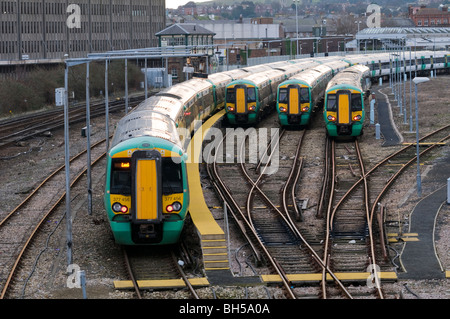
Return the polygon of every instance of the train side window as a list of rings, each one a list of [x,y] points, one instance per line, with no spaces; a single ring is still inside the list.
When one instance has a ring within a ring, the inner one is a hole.
[[[112,164],[111,177],[110,194],[116,194],[131,195],[131,167],[130,163],[131,163],[129,159],[113,159]]]
[[[248,88],[247,91],[247,102],[256,102],[256,92],[255,88]]]
[[[361,95],[359,94],[352,94],[351,97],[352,101],[351,102],[352,111],[362,111],[362,102]]]
[[[327,111],[330,111],[335,112],[337,110],[336,99],[336,95],[334,94],[329,94],[327,98]]]
[[[288,103],[288,90],[289,89],[283,88],[279,90],[279,103]]]
[[[183,185],[181,164],[174,162],[170,156],[166,158],[162,158],[162,184],[163,194],[166,195],[178,193],[183,193]]]

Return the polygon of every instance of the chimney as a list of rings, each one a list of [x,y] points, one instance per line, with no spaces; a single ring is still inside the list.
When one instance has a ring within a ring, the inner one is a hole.
[[[445,5],[442,7],[442,11],[444,12],[448,12],[448,7],[449,6]]]

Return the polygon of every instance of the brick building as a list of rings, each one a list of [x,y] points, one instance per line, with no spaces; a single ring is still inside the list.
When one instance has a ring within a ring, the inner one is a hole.
[[[424,6],[419,7],[409,6],[409,15],[410,19],[414,22],[415,26],[420,27],[450,27],[450,13],[447,6],[442,6],[439,8],[427,8]]]

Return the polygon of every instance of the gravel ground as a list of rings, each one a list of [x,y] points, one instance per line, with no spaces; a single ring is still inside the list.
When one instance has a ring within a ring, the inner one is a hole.
[[[126,279],[120,247],[114,244],[103,208],[102,192],[104,185],[104,167],[103,162],[93,169],[93,216],[88,215],[86,205],[86,182],[82,181],[80,186],[72,191],[73,236],[73,262],[86,272],[88,299],[131,299],[135,295],[131,292],[114,290],[113,281]],[[82,298],[81,290],[68,288],[67,261],[65,246],[65,221],[62,217],[65,207],[60,207],[57,214],[48,221],[43,234],[32,246],[22,267],[11,298],[40,299],[65,299]],[[0,166],[3,178],[1,190],[1,195],[4,199],[0,205],[0,218],[16,206],[48,173],[64,163],[64,137],[62,131],[53,132],[52,137],[39,137],[26,141],[19,146],[0,151]],[[419,92],[421,135],[450,122],[450,103],[447,98],[440,98],[440,92],[447,92],[450,77],[442,76],[428,83],[422,84]],[[388,207],[389,217],[403,220],[408,219],[413,207],[418,201],[415,192],[415,174],[406,174],[395,186],[385,200]],[[450,290],[448,279],[439,280],[407,281],[403,280],[393,284],[389,288],[400,298],[448,299]],[[273,287],[256,286],[246,289],[242,287],[211,287],[198,289],[199,297],[211,299],[214,294],[219,298],[246,298],[261,299],[269,297],[282,298],[280,290]],[[444,269],[450,269],[449,242],[449,206],[444,204],[436,220],[436,249]],[[368,166],[379,161],[380,157],[394,152],[398,147],[380,148],[381,141],[375,139],[373,127],[366,127],[365,133],[361,140],[362,152],[367,158]],[[433,180],[427,180],[427,174],[439,165],[450,161],[450,150],[447,144],[424,166],[424,177],[423,194],[428,195],[440,185]],[[308,174],[320,176],[314,168],[322,166],[322,159],[314,155],[321,151],[322,143],[308,142],[308,147],[317,148],[304,155]],[[71,126],[71,152],[74,154],[85,146],[85,139],[81,137],[81,128],[83,124]],[[179,299],[190,297],[185,291],[156,291],[144,293],[147,298]],[[406,142],[413,142],[415,137],[411,134],[407,134],[409,127],[403,125],[396,106],[392,106],[393,116]],[[104,119],[93,119],[93,142],[104,137]],[[311,197],[311,201],[305,214],[313,224],[315,209],[315,190],[310,194],[306,193],[301,196]],[[113,114],[111,128],[120,118],[122,114]],[[312,189],[321,183],[313,178],[310,183]],[[314,138],[321,138],[322,134],[314,132]],[[401,251],[401,247],[395,246],[396,251]]]

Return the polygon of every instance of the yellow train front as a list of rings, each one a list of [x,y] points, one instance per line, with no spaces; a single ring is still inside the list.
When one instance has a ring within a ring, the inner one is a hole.
[[[341,137],[348,136],[355,137],[362,134],[365,115],[364,103],[364,99],[371,85],[370,76],[370,69],[362,65],[356,65],[340,72],[329,82],[325,92],[324,117],[327,133],[330,137]]]
[[[167,116],[157,112],[142,111],[131,113],[122,119],[118,126],[113,142],[113,146],[108,153],[106,182],[104,202],[111,229],[113,233],[116,243],[124,245],[163,245],[177,243],[183,228],[189,205],[189,196],[184,152],[181,146],[175,123]]]

